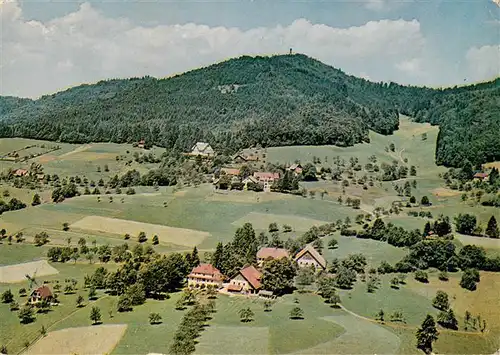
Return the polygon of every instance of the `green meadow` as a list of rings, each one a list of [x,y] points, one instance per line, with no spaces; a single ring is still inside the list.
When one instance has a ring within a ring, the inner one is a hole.
[[[310,162],[319,159],[317,165],[328,167],[337,155],[346,160],[355,156],[363,167],[374,154],[378,164],[395,160],[417,166],[417,176],[393,182],[377,182],[366,190],[357,184],[346,187],[346,196],[361,198],[361,207],[357,210],[336,201],[342,190],[341,183],[330,181],[305,182],[300,185],[317,194],[304,197],[280,194],[231,191],[220,193],[210,184],[178,189],[168,188],[137,187],[135,195],[117,194],[78,196],[57,204],[51,202],[49,189],[20,189],[3,184],[0,191],[8,190],[9,196],[18,198],[28,204],[26,209],[1,214],[0,225],[9,235],[21,231],[26,237],[25,243],[9,245],[5,239],[0,246],[0,266],[44,259],[50,246],[70,244],[74,246],[81,237],[98,245],[127,243],[131,248],[137,243],[135,234],[125,241],[123,237],[129,227],[123,223],[123,233],[80,227],[62,231],[63,223],[74,224],[90,215],[149,224],[151,228],[165,226],[207,233],[197,246],[200,251],[213,251],[218,242],[229,242],[238,227],[247,222],[252,223],[257,233],[267,231],[269,223],[276,222],[281,229],[286,223],[292,227],[292,233],[281,233],[282,239],[299,236],[312,226],[349,218],[353,224],[358,213],[372,214],[376,207],[390,208],[392,202],[401,200],[393,188],[394,183],[401,185],[407,180],[417,180],[417,188],[411,192],[418,199],[427,195],[434,205],[421,209],[431,211],[435,218],[441,213],[452,217],[465,210],[476,215],[483,226],[492,214],[500,220],[500,209],[470,205],[461,201],[459,194],[444,188],[444,181],[437,175],[447,170],[434,164],[434,151],[438,129],[429,125],[413,123],[403,117],[399,130],[389,137],[370,132],[370,142],[344,148],[329,146],[268,148],[268,160],[277,163]],[[374,293],[367,293],[366,283],[358,279],[352,290],[340,290],[341,303],[345,310],[332,308],[314,293],[296,293],[276,299],[271,312],[264,312],[262,300],[219,295],[216,301],[216,310],[196,345],[196,354],[224,354],[231,353],[254,354],[369,354],[378,353],[417,354],[414,332],[427,313],[437,315],[431,303],[436,291],[442,288],[454,296],[452,303],[460,323],[466,309],[486,315],[492,309],[497,309],[499,280],[495,274],[483,274],[478,290],[472,293],[458,287],[458,275],[451,275],[449,283],[442,283],[432,271],[429,284],[417,283],[409,273],[405,284],[396,289],[390,287],[390,275],[380,275],[381,283]],[[116,313],[117,298],[101,292],[92,304],[101,308],[103,324],[128,324],[125,334],[114,350],[114,354],[167,353],[184,312],[174,309],[179,292],[164,300],[150,300],[130,312]],[[87,291],[82,289],[84,276],[93,272],[100,264],[79,260],[75,263],[50,263],[60,274],[39,277],[39,282],[64,283],[64,279],[76,279],[79,287],[75,294],[60,295],[61,304],[46,314],[39,314],[34,324],[20,325],[16,312],[9,311],[9,305],[0,303],[0,345],[6,344],[10,353],[21,353],[25,341],[36,341],[42,325],[49,331],[90,325],[90,304],[76,309],[76,297],[80,294],[86,297]],[[61,144],[61,149],[22,163],[0,161],[0,169],[25,168],[34,161],[42,165],[46,174],[86,177],[95,181],[136,169],[143,173],[156,165],[134,163],[133,154],[144,151],[131,146],[106,143],[83,145]],[[369,268],[376,267],[384,260],[393,264],[406,255],[407,250],[376,241],[342,236],[337,233],[324,238],[323,254],[327,261],[359,252],[366,256]],[[488,319],[491,330],[483,335],[442,331],[435,347],[437,353],[492,353],[499,348],[500,323],[495,310]],[[399,215],[383,216],[384,220],[409,229],[422,229],[428,219],[407,216],[405,207]],[[456,245],[475,244],[485,246],[489,255],[500,255],[500,244],[492,239],[455,235]],[[182,235],[171,235],[163,241],[153,247],[157,252],[190,251]],[[22,139],[0,139],[0,154],[45,142]],[[381,308],[387,315],[397,310],[403,313],[406,323],[379,323],[373,319]],[[0,293],[11,288],[19,304],[25,301],[18,296],[19,287],[29,287],[26,281],[16,284],[0,284]],[[42,248],[31,245],[34,236],[43,231],[50,235],[50,243]],[[238,311],[249,306],[255,314],[251,322],[241,323]],[[298,305],[305,312],[302,320],[290,320],[289,311]],[[158,312],[164,320],[160,325],[149,325],[148,314]],[[35,207],[29,205],[35,193],[42,195],[42,204]],[[332,237],[338,241],[338,248],[328,249],[328,242]],[[153,147],[152,152],[159,157],[165,150]],[[105,267],[112,270],[120,266],[110,262]],[[395,153],[386,149],[392,142],[396,146]],[[147,244],[151,245],[152,235],[148,235]]]

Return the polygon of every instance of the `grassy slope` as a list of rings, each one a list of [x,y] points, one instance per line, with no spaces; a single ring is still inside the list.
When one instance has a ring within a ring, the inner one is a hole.
[[[117,236],[95,233],[63,232],[60,225],[64,222],[73,222],[87,215],[99,215],[209,231],[213,236],[200,245],[201,249],[213,248],[218,240],[228,241],[232,237],[236,228],[232,223],[252,212],[297,216],[327,221],[335,221],[350,216],[352,220],[359,211],[337,204],[335,193],[339,188],[331,183],[325,186],[333,192],[323,200],[297,197],[285,200],[263,198],[257,204],[252,196],[248,202],[237,202],[229,195],[213,202],[213,192],[210,186],[188,189],[184,195],[174,194],[171,188],[162,188],[159,195],[140,195],[156,191],[148,188],[138,188],[135,196],[114,196],[114,202],[109,204],[107,196],[102,196],[100,204],[95,196],[75,198],[56,205],[51,204],[3,214],[0,218],[0,224],[10,232],[16,229],[23,229],[28,238],[41,230],[48,230],[54,244],[64,244],[67,237],[71,236],[73,244],[82,235],[102,243],[123,243]],[[208,339],[213,336],[227,342],[226,328],[231,326],[236,334],[250,327],[268,330],[268,350],[274,354],[298,351],[309,353],[326,353],[332,349],[348,349],[362,353],[366,333],[379,334],[379,324],[372,329],[359,319],[343,318],[346,314],[323,305],[317,296],[300,295],[300,306],[304,309],[306,317],[304,321],[290,321],[286,313],[295,305],[290,296],[280,300],[271,314],[264,314],[261,306],[242,299],[219,298],[217,302],[219,310],[210,324],[214,327],[202,336],[200,346],[210,352],[219,349]],[[384,147],[394,142],[399,153],[409,159],[409,165],[416,164],[418,171],[416,196],[428,195],[435,204],[431,209],[436,216],[441,210],[452,216],[466,206],[457,204],[459,197],[436,198],[430,194],[442,184],[437,175],[442,169],[433,164],[433,151],[437,130],[427,125],[415,124],[402,120],[402,130],[389,137],[371,133],[371,143],[343,149],[333,147],[269,148],[270,160],[293,161],[295,156],[305,162],[315,155],[324,161],[324,156],[357,156],[363,166],[371,154],[377,154],[379,162],[390,162],[399,155],[385,152]],[[117,315],[109,319],[108,309],[115,309],[115,300],[109,296],[98,301],[105,323],[128,323],[129,327],[125,336],[114,352],[119,353],[165,352],[183,312],[173,311],[174,298],[163,302],[149,301],[131,313]],[[381,307],[388,313],[396,309],[402,310],[411,325],[417,325],[427,312],[436,314],[430,305],[430,296],[420,289],[433,287],[434,280],[429,285],[413,284],[412,279],[398,291],[389,287],[389,277],[383,277],[383,285],[375,294],[367,294],[365,285],[360,283],[351,291],[342,293],[343,303],[348,309],[371,318]],[[46,315],[40,315],[34,324],[20,327],[16,315],[10,312],[7,305],[0,305],[0,317],[7,320],[0,327],[0,344],[13,339],[11,345],[17,350],[29,335],[34,336],[42,325],[48,326],[74,312],[76,295],[62,296],[63,304]],[[371,265],[377,266],[381,260],[396,261],[404,254],[404,250],[374,241],[336,236],[339,241],[339,249],[325,251],[325,258],[342,257],[355,252],[365,253]],[[489,352],[499,344],[495,342],[498,327],[495,320],[486,318],[492,325],[492,336],[485,339],[470,335],[457,335],[442,333],[436,347],[441,352]],[[486,314],[493,309],[498,282],[495,278],[484,276],[479,289],[470,296],[458,287],[456,309],[460,317],[467,307],[473,312]],[[378,352],[391,352],[399,347],[399,353],[414,353],[414,330],[386,328],[399,336],[401,343],[393,341],[392,335],[380,333],[379,342],[372,340]],[[393,199],[398,199],[389,182],[366,191],[357,187],[347,191],[363,198],[362,208],[388,204]],[[46,249],[23,245],[9,245],[0,244],[0,258],[7,264],[36,259],[44,256]],[[61,274],[44,278],[48,280],[71,278],[83,279],[83,275],[92,271],[97,266],[84,263],[55,265]],[[84,308],[52,328],[89,325],[88,309]],[[388,217],[391,222],[410,228],[421,228],[426,220],[401,215]],[[240,324],[237,310],[248,305],[255,309],[255,321],[249,324]],[[92,176],[95,166],[80,166],[69,163],[59,170],[71,176],[78,170]],[[128,148],[105,144],[89,148],[96,154],[116,153],[115,148],[122,151]],[[154,327],[147,324],[147,315],[155,310],[163,316],[164,324]],[[479,218],[484,219],[490,214],[498,212],[491,208],[475,207],[470,211],[482,211]],[[344,337],[351,322],[356,329],[367,329]],[[177,250],[172,244],[156,247],[158,251]],[[306,188],[325,188],[319,183],[311,183]],[[53,160],[47,164],[48,169],[58,169]],[[9,188],[14,197],[25,192]],[[422,141],[419,135],[427,131],[428,141]],[[260,353],[257,344],[255,349],[248,349],[249,353]],[[16,294],[19,287],[27,285],[21,284],[12,287]],[[10,286],[0,284],[0,293]],[[109,159],[110,169],[114,172],[113,159]],[[71,161],[77,162],[79,153],[75,153]],[[76,166],[75,171],[65,171],[72,166]],[[68,152],[76,147],[68,147]]]

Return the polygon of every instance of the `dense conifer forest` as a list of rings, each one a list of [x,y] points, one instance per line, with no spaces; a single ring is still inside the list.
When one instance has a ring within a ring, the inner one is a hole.
[[[188,149],[196,141],[208,141],[218,150],[227,154],[258,143],[265,146],[332,144],[346,146],[368,141],[368,130],[387,135],[398,129],[398,114],[405,114],[420,122],[427,122],[440,125],[436,154],[437,163],[451,166],[460,166],[467,159],[473,164],[500,159],[500,79],[483,84],[440,90],[403,86],[392,83],[375,83],[349,75],[302,54],[267,57],[241,57],[166,79],[157,79],[149,77],[102,81],[92,85],[83,85],[35,100],[0,97],[0,137],[24,137],[74,143],[103,142],[130,143],[143,138],[149,143],[180,151]]]

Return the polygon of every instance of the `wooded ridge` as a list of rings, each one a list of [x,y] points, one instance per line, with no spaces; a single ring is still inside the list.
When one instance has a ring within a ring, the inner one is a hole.
[[[399,85],[394,83],[375,83],[353,76],[301,54],[266,57],[240,57],[165,79],[157,79],[150,77],[106,80],[90,85],[81,85],[59,93],[44,96],[37,100],[0,97],[0,137],[21,137],[75,143],[104,142],[129,143],[144,139],[149,143],[185,152],[195,141],[208,141],[216,150],[228,154],[242,148],[258,144],[265,146],[310,145],[332,144],[346,146],[369,141],[368,134],[369,129],[382,134],[389,134],[398,129],[398,114],[408,115],[417,121],[440,125],[436,154],[438,165],[459,166],[467,159],[474,164],[500,159],[500,79],[480,84],[439,90]]]

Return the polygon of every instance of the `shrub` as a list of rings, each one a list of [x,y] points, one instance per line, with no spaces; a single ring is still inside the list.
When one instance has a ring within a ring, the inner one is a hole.
[[[416,280],[423,283],[428,283],[428,277],[427,273],[421,270],[419,270],[415,272],[415,280]]]

